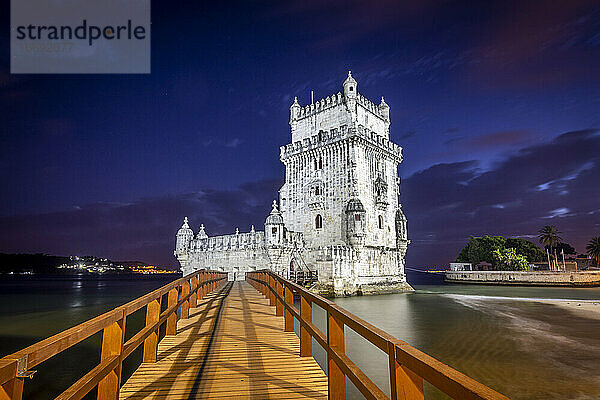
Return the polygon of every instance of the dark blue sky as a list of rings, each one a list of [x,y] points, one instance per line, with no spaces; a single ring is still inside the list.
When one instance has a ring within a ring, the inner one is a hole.
[[[314,89],[317,99],[339,91],[349,68],[357,80],[360,92],[376,101],[383,95],[391,108],[391,138],[404,148],[405,161],[399,169],[404,181],[402,197],[412,242],[407,255],[409,267],[442,264],[452,259],[470,234],[534,235],[543,224],[557,224],[566,239],[582,252],[589,237],[600,235],[600,7],[597,1],[544,2],[534,1],[458,2],[447,1],[368,2],[323,0],[290,2],[152,2],[152,73],[148,75],[9,75],[8,1],[3,3],[0,58],[1,154],[0,251],[90,254],[173,265],[174,234],[187,214],[195,228],[203,221],[210,235],[248,229],[250,224],[261,226],[284,176],[278,147],[289,142],[288,112],[294,95],[305,105]]]

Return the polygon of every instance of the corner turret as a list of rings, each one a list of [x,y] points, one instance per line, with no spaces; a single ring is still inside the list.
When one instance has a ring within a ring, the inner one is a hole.
[[[283,218],[281,213],[278,209],[277,202],[278,201],[274,200],[272,206],[272,211],[266,219],[265,224],[265,240],[267,245],[277,245],[283,243],[284,231],[284,227]]]
[[[346,235],[348,244],[353,245],[360,245],[364,244],[366,211],[361,201],[357,198],[352,198],[348,203],[345,210],[346,216]]]
[[[357,84],[356,80],[352,77],[351,72],[349,70],[347,79],[344,81],[343,85],[344,91],[344,95],[348,98],[356,98],[357,92]]]
[[[193,231],[189,228],[188,219],[186,216],[182,226],[179,230],[176,236],[176,248],[174,254],[182,265],[187,259],[187,252],[188,250],[194,235]]]
[[[353,122],[356,122],[357,118],[357,84],[356,80],[352,76],[349,70],[347,79],[343,82],[344,94],[347,108],[350,114],[350,117]]]
[[[390,113],[390,108],[386,102],[385,101],[383,96],[382,95],[381,102],[379,105],[379,108],[380,114],[388,123],[390,120],[389,115],[390,117],[389,111]]]
[[[300,114],[301,108],[301,107],[298,102],[297,97],[294,97],[294,101],[292,105],[290,107],[290,124],[298,118]]]

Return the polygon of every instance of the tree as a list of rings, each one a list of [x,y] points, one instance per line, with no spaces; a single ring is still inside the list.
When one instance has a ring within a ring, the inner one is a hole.
[[[565,255],[572,255],[576,254],[576,251],[574,247],[567,243],[561,242],[555,246],[555,247],[557,254],[561,254],[563,250]],[[551,249],[547,245],[546,248],[550,251]]]
[[[586,247],[587,254],[592,258],[592,263],[595,259],[596,265],[598,267],[600,267],[600,236],[596,236],[598,237],[593,237],[588,243]]]
[[[486,236],[470,239],[468,253],[469,262],[476,264],[484,261],[493,264],[494,260],[493,253],[494,250],[503,248],[506,240],[504,237],[498,236],[492,236],[486,235]]]
[[[546,255],[542,249],[534,243],[521,238],[507,238],[505,244],[505,248],[513,248],[517,254],[523,255],[529,263],[543,261]]]
[[[557,245],[563,239],[559,236],[562,232],[561,233],[555,225],[547,225],[538,231],[539,235],[538,236],[540,243],[544,245],[549,247],[551,253]]]
[[[506,248],[502,249],[496,249],[492,252],[494,260],[493,264],[496,268],[500,270],[511,271],[528,270],[529,264],[527,260],[523,255],[517,254],[514,248]]]

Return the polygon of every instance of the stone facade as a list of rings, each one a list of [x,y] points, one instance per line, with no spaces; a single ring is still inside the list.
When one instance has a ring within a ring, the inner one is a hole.
[[[175,254],[185,272],[204,267],[223,269],[242,279],[244,272],[268,267],[286,276],[290,270],[306,269],[318,272],[319,282],[312,288],[318,292],[335,296],[345,295],[383,293],[411,290],[404,273],[404,259],[408,244],[406,218],[399,203],[400,185],[397,168],[402,159],[402,149],[389,140],[389,107],[382,98],[380,104],[375,104],[358,93],[357,83],[350,73],[343,85],[343,91],[303,107],[295,99],[290,109],[291,143],[280,148],[280,158],[285,166],[285,182],[279,192],[279,202],[274,201],[273,209],[266,219],[264,232],[254,231],[223,236],[207,237],[203,227],[195,237],[186,220],[178,233]]]

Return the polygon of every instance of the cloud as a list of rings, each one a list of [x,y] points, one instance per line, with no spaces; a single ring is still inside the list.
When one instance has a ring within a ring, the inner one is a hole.
[[[504,131],[494,132],[473,137],[462,136],[449,138],[444,141],[444,145],[460,145],[462,151],[466,148],[472,150],[480,150],[497,149],[501,146],[512,146],[523,145],[532,136],[531,132],[522,130],[515,130],[511,131]]]
[[[7,217],[0,218],[0,224],[3,228],[0,233],[0,252],[43,252],[60,255],[83,254],[102,256],[118,260],[137,260],[164,265],[176,265],[176,259],[172,256],[176,234],[185,216],[189,217],[192,228],[196,231],[201,223],[205,225],[208,233],[212,235],[234,232],[237,226],[242,231],[248,231],[253,223],[259,230],[270,210],[270,205],[282,182],[274,179],[247,183],[231,190],[218,190],[206,189],[200,192],[171,196],[141,199],[131,203],[98,203],[75,207],[61,212]]]
[[[563,134],[547,143],[523,148],[512,155],[494,164],[484,171],[478,168],[480,162],[472,161],[435,165],[404,179],[401,199],[408,219],[411,244],[407,256],[408,265],[414,267],[445,265],[454,258],[471,235],[491,234],[533,237],[541,226],[555,222],[564,233],[563,237],[582,252],[590,237],[600,234],[600,220],[589,217],[597,211],[600,191],[600,135],[598,130],[582,130]]]
[[[228,147],[236,147],[240,145],[243,141],[241,139],[237,138],[233,138],[225,143],[225,146]]]

